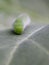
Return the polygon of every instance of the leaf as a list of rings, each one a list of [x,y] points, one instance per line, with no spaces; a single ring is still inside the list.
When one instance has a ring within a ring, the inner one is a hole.
[[[21,44],[20,44],[15,52],[11,61],[9,65],[49,65],[49,55],[45,54],[47,53],[38,45],[34,43],[36,42],[34,42],[29,39],[25,41]]]
[[[35,24],[37,25],[33,24],[29,24],[31,25],[27,27],[22,35],[17,35],[12,32],[11,29],[4,30],[0,31],[0,65],[11,65],[12,62],[14,63],[12,64],[17,64],[12,61],[12,60],[14,59],[14,55],[16,52],[16,56],[17,55],[16,51],[17,53],[17,48],[19,53],[19,46],[20,44],[25,44],[23,42],[25,41],[31,36],[35,33],[39,31],[40,30],[46,26]],[[16,59],[19,57],[16,57],[15,60],[16,62]],[[20,60],[22,58],[18,59]],[[20,61],[17,62],[19,63]],[[23,52],[25,52],[24,50]],[[24,62],[23,64],[25,64]],[[0,26],[0,28],[1,28],[1,27]],[[28,42],[29,42],[29,41],[28,40]],[[27,44],[28,44],[28,43],[27,42]],[[32,43],[31,42],[31,44],[32,44]],[[24,45],[22,45],[22,46],[23,46]],[[22,49],[23,49],[23,48],[22,47]],[[32,47],[32,49],[33,49],[33,48]],[[28,49],[28,51],[29,51],[29,50]],[[20,51],[20,53],[21,53],[21,52]],[[36,55],[35,54],[35,56],[36,56]],[[21,65],[22,65],[22,64],[21,63]]]

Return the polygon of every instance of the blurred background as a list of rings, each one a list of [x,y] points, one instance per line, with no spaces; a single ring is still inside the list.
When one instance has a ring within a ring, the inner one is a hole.
[[[8,26],[8,22],[9,23],[10,26],[10,23],[9,22],[12,21],[13,21],[13,19],[17,16],[22,13],[28,13],[31,18],[32,22],[39,23],[44,23],[48,24],[49,22],[49,0],[0,0],[0,23],[2,24],[3,22],[3,24]]]

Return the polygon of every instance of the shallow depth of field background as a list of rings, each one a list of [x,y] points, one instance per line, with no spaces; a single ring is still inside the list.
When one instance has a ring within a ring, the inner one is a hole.
[[[13,19],[18,15],[22,13],[28,13],[30,16],[32,20],[32,22],[41,23],[49,23],[49,0],[0,0],[0,23],[3,23],[4,25],[8,25],[8,22]],[[10,23],[9,24],[10,26]]]

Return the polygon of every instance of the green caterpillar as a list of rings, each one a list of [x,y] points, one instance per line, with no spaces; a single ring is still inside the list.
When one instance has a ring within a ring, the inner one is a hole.
[[[13,28],[15,33],[18,34],[22,34],[24,30],[30,23],[30,19],[28,15],[24,14],[21,15],[17,18],[13,24]]]

